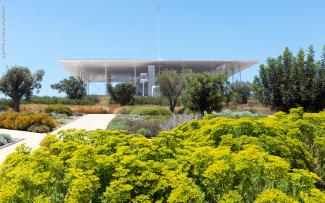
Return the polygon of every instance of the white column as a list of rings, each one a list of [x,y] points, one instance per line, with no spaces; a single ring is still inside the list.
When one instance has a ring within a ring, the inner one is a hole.
[[[105,95],[108,95],[107,82],[107,66],[105,66],[105,77],[104,75],[105,79]]]
[[[137,67],[135,64],[134,69],[134,77],[133,75],[134,82],[135,87],[137,83],[136,73],[137,75]]]
[[[148,65],[148,96],[153,96],[152,88],[155,84],[155,65]]]

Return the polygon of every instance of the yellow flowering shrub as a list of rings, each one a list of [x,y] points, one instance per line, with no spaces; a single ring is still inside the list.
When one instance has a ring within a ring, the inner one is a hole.
[[[325,193],[320,189],[324,187],[324,153],[325,121],[323,113],[315,114],[306,114],[300,109],[293,109],[290,114],[278,113],[270,117],[253,119],[249,118],[233,119],[208,116],[201,120],[193,120],[177,127],[171,131],[163,131],[156,137],[150,139],[143,136],[122,131],[99,130],[87,132],[83,130],[72,130],[62,131],[55,135],[47,135],[41,143],[41,147],[31,153],[25,146],[20,146],[16,153],[10,154],[0,168],[0,202],[188,202],[221,202],[225,203],[258,202],[325,202]]]
[[[21,113],[15,112],[5,112],[0,115],[0,127],[3,128],[19,130],[26,130],[30,127],[34,125],[35,126],[46,126],[50,128],[51,129],[55,128],[58,124],[52,117],[47,114],[43,113],[31,113],[19,112]]]

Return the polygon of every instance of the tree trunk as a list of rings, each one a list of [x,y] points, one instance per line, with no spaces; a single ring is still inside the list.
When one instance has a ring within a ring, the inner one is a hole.
[[[16,98],[13,98],[13,110],[16,112],[20,112],[20,100]]]
[[[174,109],[173,108],[173,101],[171,97],[168,97],[169,101],[169,108],[172,113]]]

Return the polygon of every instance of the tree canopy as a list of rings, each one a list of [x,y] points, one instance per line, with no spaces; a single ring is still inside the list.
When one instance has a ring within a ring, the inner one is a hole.
[[[210,113],[214,111],[218,112],[222,110],[224,104],[227,100],[227,98],[231,91],[226,75],[221,74],[201,73],[197,73],[194,77],[187,85],[181,96],[181,101],[185,108],[188,108],[193,111],[201,113],[201,115],[204,115],[204,112]]]
[[[313,47],[311,45],[306,56],[304,51],[301,48],[295,57],[287,47],[281,56],[277,58],[269,58],[266,63],[261,65],[259,75],[255,77],[254,84],[254,89],[257,99],[264,104],[267,105],[276,110],[280,110],[288,112],[290,108],[302,106],[306,111],[317,112],[321,110],[325,107],[325,46],[321,60],[316,62],[315,59]]]
[[[136,93],[136,88],[133,84],[127,83],[118,83],[114,88],[111,84],[107,84],[107,90],[111,98],[114,102],[118,103],[123,106],[131,103],[133,100]]]
[[[252,84],[249,82],[236,81],[235,83],[231,84],[232,90],[232,96],[234,100],[238,103],[246,104],[248,101],[248,100],[252,93]]]
[[[12,68],[8,69],[6,73],[4,74],[0,80],[0,91],[7,96],[8,96],[12,99],[13,103],[13,107],[14,111],[19,112],[20,110],[20,101],[24,96],[27,100],[28,99],[32,96],[34,92],[32,91],[36,90],[36,93],[38,93],[41,87],[41,82],[43,77],[45,73],[43,70],[39,70],[32,74],[30,70],[26,67],[20,66],[13,66]]]
[[[179,72],[174,69],[163,69],[157,78],[160,90],[163,95],[164,96],[168,98],[170,111],[174,112],[174,110],[178,102],[180,96],[185,87],[192,75],[192,73],[191,69],[184,69]]]
[[[51,88],[58,90],[59,93],[64,92],[66,93],[68,98],[71,99],[79,99],[83,98],[87,94],[85,85],[81,78],[71,76],[67,79],[61,80],[59,83],[53,84],[52,83]]]

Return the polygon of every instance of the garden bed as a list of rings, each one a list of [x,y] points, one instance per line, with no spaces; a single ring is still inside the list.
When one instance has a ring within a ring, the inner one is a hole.
[[[9,143],[2,145],[0,145],[0,150],[10,146],[19,142],[23,141],[25,139],[21,138],[13,138],[13,140]]]
[[[33,113],[19,112],[21,113],[13,112],[5,112],[0,115],[0,128],[25,131],[36,132],[40,133],[49,132],[58,126],[58,122],[52,117],[47,114],[43,113],[39,113],[37,114]]]

